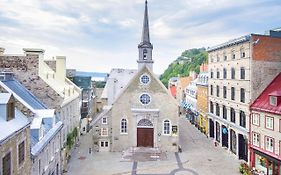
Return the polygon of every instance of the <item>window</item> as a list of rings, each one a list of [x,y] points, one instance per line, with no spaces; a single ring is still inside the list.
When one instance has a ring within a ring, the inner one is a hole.
[[[270,96],[269,100],[270,98],[270,105],[275,106],[277,106],[277,97],[275,96]]]
[[[217,58],[217,62],[221,61],[220,60],[218,53],[216,56]]]
[[[144,49],[143,52],[143,59],[146,60],[147,58],[147,49]]]
[[[210,56],[211,60],[210,58],[211,62],[213,62],[213,56],[211,54]]]
[[[140,97],[140,102],[145,105],[149,104],[151,100],[149,95],[147,94],[142,94]]]
[[[101,128],[101,136],[108,136],[108,128]]]
[[[24,162],[25,156],[25,143],[23,140],[18,146],[18,164],[20,165]]]
[[[150,80],[149,76],[145,74],[140,77],[140,82],[143,84],[148,84]]]
[[[11,165],[11,154],[10,152],[8,153],[3,157],[2,162],[2,174],[5,175],[10,175],[12,174]]]
[[[230,110],[231,114],[231,122],[235,123],[236,122],[235,111],[232,107]]]
[[[121,133],[127,133],[127,120],[126,119],[122,119],[121,122],[121,127],[120,130],[121,128]]]
[[[169,120],[165,120],[163,124],[163,134],[165,135],[169,135],[170,133],[170,129],[171,125]]]
[[[100,147],[108,147],[108,141],[101,141],[100,143]]]
[[[218,103],[216,103],[216,115],[219,116],[220,116],[220,108]]]
[[[265,121],[265,127],[268,129],[274,130],[274,118],[272,117],[266,116]]]
[[[8,110],[7,115],[7,121],[11,120],[11,119],[15,118],[15,106],[14,102],[11,102],[7,104],[7,112]]]
[[[253,145],[260,147],[260,134],[253,132],[252,134],[252,138],[253,140],[252,139]]]
[[[226,119],[227,119],[227,109],[225,105],[223,105],[223,118]]]
[[[246,116],[244,111],[240,111],[240,126],[246,128]]]
[[[214,108],[213,103],[214,102],[210,101],[210,112],[213,113],[214,113]]]
[[[224,61],[228,60],[227,59],[227,56],[225,52],[223,54]]]
[[[242,67],[240,69],[240,79],[245,79],[245,69],[246,68]]]
[[[274,152],[274,139],[270,137],[266,136],[265,137],[265,148],[267,151]]]
[[[107,119],[108,118],[104,117],[102,119],[102,124],[107,124]]]
[[[220,77],[220,73],[218,68],[217,70],[217,79],[221,78]]]
[[[226,79],[227,77],[227,71],[225,67],[223,70],[223,78]]]
[[[252,119],[253,125],[259,126],[260,124],[260,119],[259,114],[253,113],[252,113]]]
[[[232,59],[235,59],[235,53],[234,49],[231,53],[232,55]]]
[[[245,58],[245,52],[243,48],[240,49],[240,54],[241,58]]]
[[[213,95],[213,85],[211,85],[210,88],[210,95]]]
[[[235,100],[235,88],[233,87],[231,87],[231,100]]]
[[[231,68],[231,79],[235,79],[235,68]]]
[[[227,98],[227,87],[225,86],[223,86],[223,98]]]
[[[213,78],[213,72],[212,68],[210,72],[211,74],[211,78]]]
[[[245,103],[245,90],[246,89],[242,88],[240,90],[240,102]]]
[[[219,86],[217,84],[216,89],[216,96],[219,97]]]

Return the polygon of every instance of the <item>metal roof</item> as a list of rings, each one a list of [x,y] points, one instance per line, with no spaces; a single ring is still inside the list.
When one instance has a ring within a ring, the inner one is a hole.
[[[47,107],[41,102],[29,91],[21,84],[16,80],[14,79],[10,80],[6,80],[1,82],[12,91],[13,91],[13,93],[20,97],[20,98],[28,104],[34,109],[47,109]]]
[[[279,102],[277,99],[277,103],[278,102],[280,103],[276,106],[270,105],[269,101],[270,95],[277,96],[280,94],[281,88],[280,81],[281,83],[281,73],[279,73],[279,74],[265,89],[260,95],[253,103],[251,106],[251,110],[255,110],[259,111],[272,113],[281,115],[281,103],[279,99]]]

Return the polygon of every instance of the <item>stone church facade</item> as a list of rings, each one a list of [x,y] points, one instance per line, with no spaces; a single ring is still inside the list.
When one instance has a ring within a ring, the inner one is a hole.
[[[103,101],[106,101],[103,111],[93,120],[93,132],[94,142],[100,151],[122,151],[131,147],[151,147],[158,148],[162,151],[176,152],[178,149],[178,130],[179,108],[175,99],[170,94],[166,88],[153,72],[153,66],[152,53],[153,47],[150,42],[148,16],[147,3],[146,1],[145,8],[143,30],[141,43],[138,46],[139,51],[138,70],[118,69],[113,69],[111,72],[102,95]]]

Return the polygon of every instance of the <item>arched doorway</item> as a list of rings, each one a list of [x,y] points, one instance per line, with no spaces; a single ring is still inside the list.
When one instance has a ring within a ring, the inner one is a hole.
[[[221,129],[222,127],[222,145],[223,147],[227,147],[228,149],[228,130],[226,126],[222,125]]]
[[[147,119],[142,119],[138,122],[137,127],[137,147],[153,147],[154,137],[154,132],[153,125],[151,121]]]

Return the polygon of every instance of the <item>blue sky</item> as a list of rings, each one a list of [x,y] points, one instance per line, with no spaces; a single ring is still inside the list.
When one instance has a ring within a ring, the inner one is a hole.
[[[7,54],[22,54],[22,48],[41,48],[46,51],[45,58],[50,58],[57,55],[65,55],[67,59],[67,68],[75,68],[79,70],[88,71],[109,72],[111,68],[137,68],[138,51],[137,46],[140,41],[142,27],[144,7],[144,0],[43,0],[0,0],[0,47],[4,47]],[[265,30],[281,27],[281,0],[167,0],[148,0],[151,42],[154,46],[153,54],[154,64],[154,72],[159,75],[167,68],[169,64],[181,54],[184,50],[197,47],[210,47],[240,36],[252,33],[258,33],[263,34]]]

